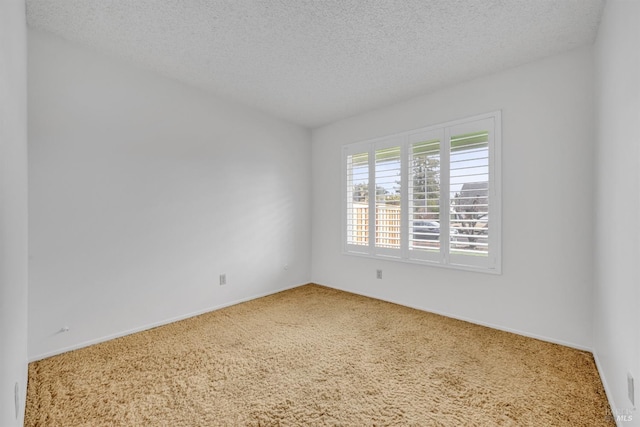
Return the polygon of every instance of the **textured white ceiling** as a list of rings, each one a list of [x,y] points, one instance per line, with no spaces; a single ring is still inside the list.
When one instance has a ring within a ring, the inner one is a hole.
[[[605,0],[246,0],[27,0],[27,15],[29,25],[131,60],[147,68],[308,127],[317,126],[431,91],[443,86],[467,80],[592,43],[596,35]]]

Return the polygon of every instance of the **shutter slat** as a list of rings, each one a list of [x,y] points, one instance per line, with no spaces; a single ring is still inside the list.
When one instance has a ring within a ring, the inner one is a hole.
[[[450,226],[453,231],[450,246],[450,253],[455,254],[481,255],[486,256],[489,250],[488,243],[488,214],[490,202],[489,195],[489,167],[488,132],[480,132],[467,137],[451,136],[450,170],[449,174],[450,200]],[[465,139],[472,143],[464,143]]]

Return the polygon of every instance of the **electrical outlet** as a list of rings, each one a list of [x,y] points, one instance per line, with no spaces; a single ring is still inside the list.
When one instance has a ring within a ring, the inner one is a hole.
[[[627,377],[628,393],[628,397],[631,402],[633,406],[635,406],[634,395],[634,379],[630,372],[629,374],[628,372]]]
[[[376,278],[378,279],[382,279],[382,271],[381,269],[377,269],[376,272]]]
[[[226,278],[226,274],[221,274],[219,277],[219,283],[221,286],[226,285],[227,280]]]

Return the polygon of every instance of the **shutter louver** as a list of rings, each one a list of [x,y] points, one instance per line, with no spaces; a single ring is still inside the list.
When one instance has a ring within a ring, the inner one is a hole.
[[[489,212],[489,131],[481,131],[473,133],[451,136],[450,143],[450,224],[451,229],[450,248],[450,253],[455,254],[479,256],[487,257],[489,250],[489,230],[488,226]]]
[[[368,153],[363,153],[351,154],[347,155],[347,245],[369,246],[369,241],[369,158]]]
[[[399,146],[386,148],[375,150],[375,246],[379,248],[390,248],[399,249],[401,240],[401,202],[400,198],[401,186],[401,150]]]
[[[440,138],[411,143],[409,149],[409,177],[408,181],[409,189],[408,194],[409,216],[409,251],[422,251],[439,252],[440,248],[440,158]]]

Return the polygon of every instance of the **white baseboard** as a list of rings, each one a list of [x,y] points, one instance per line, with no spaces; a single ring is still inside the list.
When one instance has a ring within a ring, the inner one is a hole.
[[[614,402],[612,393],[607,381],[596,351],[592,352],[598,373],[603,385],[603,386],[612,414],[617,414],[618,412]],[[616,418],[616,425],[620,427],[621,425]]]
[[[203,314],[252,300],[271,295],[284,291],[306,285],[305,283],[296,285],[285,287],[259,294],[254,295],[222,304],[217,305],[193,312],[134,328],[113,334],[90,340],[52,351],[30,357],[28,361],[29,363],[71,351],[97,344],[146,330],[183,320]]]
[[[568,347],[587,352],[593,353],[592,348],[561,340],[514,329],[481,321],[474,319],[464,317],[441,311],[433,310],[429,308],[416,305],[408,304],[390,299],[382,298],[375,295],[359,292],[355,292],[351,290],[328,285],[321,284],[316,282],[318,285],[350,293],[384,301],[414,309],[439,315],[491,328],[527,337]]]

